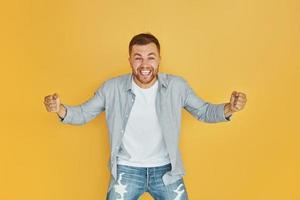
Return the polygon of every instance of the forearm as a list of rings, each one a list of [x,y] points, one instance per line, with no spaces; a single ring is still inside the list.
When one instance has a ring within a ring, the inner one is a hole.
[[[105,110],[104,100],[96,94],[96,95],[87,101],[81,104],[76,106],[72,106],[64,104],[62,107],[64,107],[59,111],[61,111],[58,115],[64,118],[60,121],[63,123],[68,124],[81,125],[86,123],[93,119],[99,114],[103,111]]]
[[[82,105],[73,106],[67,105],[63,105],[64,108],[62,108],[61,112],[56,114],[59,116],[61,122],[65,124],[81,125],[86,123],[91,120],[95,116],[91,116],[89,112],[85,107],[83,103]]]
[[[202,121],[209,123],[215,123],[229,121],[229,119],[224,115],[225,103],[215,104],[209,103],[205,103],[207,104],[203,107],[207,107],[203,110],[206,110],[199,116],[202,116]],[[200,111],[199,115],[201,113]]]

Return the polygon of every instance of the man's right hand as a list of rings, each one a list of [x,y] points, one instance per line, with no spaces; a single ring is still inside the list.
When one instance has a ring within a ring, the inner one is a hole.
[[[60,99],[57,93],[52,94],[54,95],[49,95],[44,98],[44,104],[48,112],[54,112],[58,114],[61,118],[64,118],[66,114],[66,108],[60,103]]]

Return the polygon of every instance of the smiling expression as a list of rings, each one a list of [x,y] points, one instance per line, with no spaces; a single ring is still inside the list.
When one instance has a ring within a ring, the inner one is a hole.
[[[132,50],[130,55],[129,60],[132,70],[133,78],[136,84],[142,88],[148,88],[152,86],[155,82],[157,79],[158,69],[159,71],[160,56],[157,48],[155,44],[153,43],[148,43],[150,44],[142,45],[137,45],[137,44],[132,46]]]

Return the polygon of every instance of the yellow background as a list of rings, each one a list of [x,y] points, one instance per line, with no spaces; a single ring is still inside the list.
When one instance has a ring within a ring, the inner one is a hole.
[[[1,1],[0,11],[1,29],[0,33],[1,77],[0,199],[5,200],[95,200],[105,199],[109,178],[107,163],[109,156],[108,135],[103,113],[94,120],[84,126],[73,126],[60,124],[55,114],[46,112],[43,103],[44,96],[57,92],[65,104],[76,105],[88,99],[102,82],[110,78],[130,71],[128,60],[128,43],[133,35],[143,32],[150,32],[157,36],[161,43],[162,49],[161,71],[184,76],[199,96],[212,103],[228,102],[232,91],[237,90],[247,94],[248,100],[245,110],[235,114],[230,123],[208,124],[197,121],[184,110],[180,146],[186,171],[185,181],[190,200],[300,200],[299,94],[300,40],[300,3],[296,0],[212,0],[150,1],[42,0],[20,1]],[[141,199],[152,199],[147,193]]]

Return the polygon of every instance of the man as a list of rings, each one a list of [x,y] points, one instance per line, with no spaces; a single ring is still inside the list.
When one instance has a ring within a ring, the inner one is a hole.
[[[129,61],[132,69],[132,73],[113,78],[105,82],[98,88],[93,97],[81,105],[73,106],[62,104],[59,97],[56,93],[45,97],[44,101],[47,111],[57,113],[62,123],[69,124],[84,124],[91,120],[105,110],[110,139],[110,158],[108,165],[111,171],[111,178],[106,199],[111,200],[119,199],[126,200],[136,200],[145,192],[149,192],[153,198],[161,200],[187,200],[188,196],[183,179],[185,173],[180,153],[178,147],[182,107],[199,120],[210,123],[229,121],[232,114],[243,109],[246,103],[246,97],[244,93],[233,91],[229,103],[212,104],[205,101],[196,95],[186,81],[181,77],[168,74],[159,73],[160,53],[160,44],[156,37],[151,34],[142,33],[133,37],[129,44]]]

